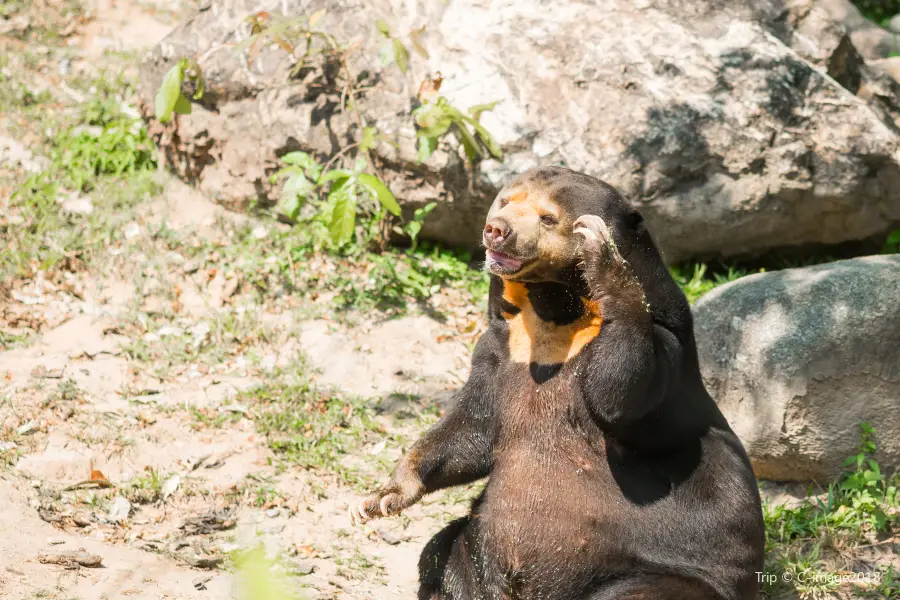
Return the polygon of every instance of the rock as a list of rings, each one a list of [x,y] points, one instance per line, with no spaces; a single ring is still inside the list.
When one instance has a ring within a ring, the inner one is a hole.
[[[72,518],[75,524],[80,527],[86,527],[92,525],[94,521],[93,516],[90,512],[86,511],[79,511],[74,514]]]
[[[73,194],[61,201],[61,208],[64,213],[79,215],[89,215],[93,213],[94,207],[90,198],[78,195],[79,194]]]
[[[897,14],[890,19],[887,26],[888,30],[895,34],[900,34],[900,14]]]
[[[747,0],[735,3],[721,0],[558,2],[551,11],[534,0],[510,3],[469,0],[416,3],[376,0],[365,5],[301,0],[214,0],[209,8],[184,22],[146,56],[140,71],[141,108],[174,170],[223,204],[238,208],[254,201],[273,202],[279,192],[268,181],[280,155],[301,149],[328,156],[359,136],[355,119],[339,111],[340,97],[313,71],[306,79],[289,79],[290,59],[275,43],[260,49],[251,67],[230,46],[247,37],[246,17],[259,9],[296,16],[329,7],[319,27],[360,49],[350,59],[370,89],[356,101],[362,116],[389,140],[375,148],[387,182],[408,213],[430,201],[438,202],[420,235],[450,244],[477,247],[486,209],[499,187],[514,174],[536,164],[562,164],[600,177],[619,188],[642,209],[668,260],[753,254],[796,245],[832,244],[882,235],[900,218],[900,139],[893,121],[899,115],[876,110],[825,72],[834,71],[853,89],[865,64],[841,28],[822,12],[834,31],[827,49],[791,29],[801,18],[778,1]],[[454,140],[446,141],[426,163],[417,165],[411,99],[427,74],[439,71],[445,76],[441,93],[458,108],[502,99],[495,111],[482,114],[481,122],[505,149],[505,161],[486,160],[471,177]],[[164,127],[149,117],[162,76],[179,58],[198,58],[206,80],[205,98],[174,126]],[[383,40],[374,31],[375,18],[384,18],[397,35],[427,24],[423,41],[430,58],[414,55],[406,77],[395,66],[381,67],[379,52]],[[835,55],[831,70],[810,63],[795,46],[825,62]],[[882,99],[877,90],[866,97]]]
[[[48,165],[50,161],[44,157],[34,156],[32,152],[26,148],[18,141],[0,134],[0,170],[21,168],[30,173],[38,173]]]
[[[826,10],[834,21],[844,27],[849,34],[855,46],[866,59],[879,59],[888,57],[893,52],[897,50],[897,43],[892,32],[881,27],[864,17],[856,6],[849,0],[815,0],[815,5]],[[797,2],[802,6],[809,6],[813,4],[808,0],[804,2]]]
[[[900,466],[900,312],[900,255],[869,257],[748,276],[713,290],[695,305],[695,329],[702,371],[706,385],[746,447],[758,478],[785,481],[826,481],[841,473],[843,460],[857,453],[860,421],[876,427],[877,457],[883,469]]]
[[[900,82],[900,55],[876,61],[871,61],[872,67],[885,73],[898,82]]]
[[[117,523],[127,520],[129,516],[132,506],[129,500],[121,496],[116,496],[111,505],[107,514],[107,518],[110,522]]]

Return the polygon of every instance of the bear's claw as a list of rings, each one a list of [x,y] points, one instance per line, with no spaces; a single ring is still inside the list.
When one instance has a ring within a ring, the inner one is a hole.
[[[588,241],[592,242],[597,241],[601,243],[608,243],[612,241],[612,237],[608,227],[605,222],[601,217],[594,215],[583,215],[574,222],[573,227],[574,233],[581,235]]]
[[[379,498],[379,494],[374,494],[353,503],[348,506],[348,514],[351,525],[364,524],[370,520],[382,517],[393,516],[401,511],[391,511],[391,504],[399,504],[400,500],[399,494],[391,493],[387,493]]]

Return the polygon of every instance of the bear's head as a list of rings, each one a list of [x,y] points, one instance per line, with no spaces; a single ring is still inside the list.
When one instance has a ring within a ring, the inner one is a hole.
[[[486,270],[504,279],[528,283],[551,282],[568,283],[575,272],[580,259],[579,250],[581,238],[573,233],[573,224],[581,215],[598,215],[605,221],[622,256],[627,259],[636,245],[652,245],[641,215],[622,198],[614,188],[592,177],[560,167],[543,167],[527,171],[502,189],[490,208],[483,233],[483,243],[486,249]]]

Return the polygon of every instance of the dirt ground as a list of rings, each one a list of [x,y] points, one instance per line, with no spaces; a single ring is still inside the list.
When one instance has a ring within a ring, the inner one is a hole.
[[[235,227],[247,225],[248,217],[225,212],[177,181],[158,174],[162,191],[125,218],[126,248],[110,248],[107,262],[69,273],[63,281],[38,278],[9,284],[0,298],[4,327],[29,326],[38,332],[0,354],[0,584],[3,599],[239,598],[230,561],[260,541],[303,598],[388,598],[413,596],[420,548],[448,520],[465,512],[467,489],[433,496],[401,517],[352,528],[345,513],[347,502],[387,473],[391,464],[430,421],[409,415],[425,412],[435,418],[440,405],[465,378],[471,337],[452,335],[457,324],[418,314],[378,322],[360,318],[352,325],[329,318],[327,296],[313,306],[289,298],[261,305],[225,275],[230,257],[222,258],[221,268],[193,268],[151,234],[164,228],[169,236],[205,241],[227,239]],[[353,454],[365,457],[340,477],[330,469],[296,465],[273,454],[270,437],[259,432],[252,390],[287,376],[299,363],[319,387],[357,396],[362,408],[373,408],[369,424],[356,437]],[[94,1],[92,15],[67,41],[80,61],[102,61],[106,50],[136,54],[160,40],[176,22],[178,2]],[[100,568],[84,567],[70,556],[78,553],[101,561]],[[232,326],[251,342],[220,337]],[[259,236],[278,224],[259,222]],[[190,346],[187,351],[167,352],[180,344]]]
[[[254,429],[252,408],[234,405],[234,395],[274,376],[267,369],[240,368],[238,359],[216,367],[176,362],[168,376],[158,379],[122,353],[136,333],[122,333],[121,321],[132,318],[131,305],[148,301],[127,280],[127,273],[85,273],[79,279],[79,295],[37,284],[15,295],[7,310],[21,309],[34,318],[59,323],[26,346],[0,353],[2,425],[19,432],[19,458],[12,469],[0,472],[3,502],[0,512],[0,595],[4,598],[229,598],[231,578],[226,571],[196,569],[197,557],[216,560],[260,539],[294,572],[307,597],[336,598],[410,597],[414,591],[418,554],[423,544],[448,519],[465,511],[465,502],[451,503],[439,495],[408,511],[405,517],[353,529],[346,518],[346,502],[357,493],[326,473],[274,465],[267,440]],[[253,348],[276,368],[286,366],[302,352],[316,372],[320,385],[333,385],[373,398],[422,396],[426,402],[438,402],[465,377],[466,348],[459,340],[436,341],[444,326],[420,314],[368,325],[336,326],[327,319],[296,320],[295,311],[244,307],[257,312],[261,322],[276,323],[281,335]],[[230,216],[176,182],[168,182],[167,195],[148,205],[142,226],[148,229],[163,219],[175,230],[216,231]],[[215,292],[216,280],[203,276],[199,282],[170,272],[172,284],[179,286],[191,323],[216,318],[216,312],[234,310]],[[146,473],[166,474],[161,486],[166,497],[145,504],[129,501],[123,517],[112,514],[116,499],[131,497],[119,489]],[[41,563],[40,555],[80,549],[103,557],[103,569],[74,569]],[[218,425],[197,426],[192,411],[238,416]],[[361,448],[366,453],[396,457],[401,449],[375,439]],[[183,524],[204,515],[213,522],[208,531],[193,532]],[[260,503],[251,497],[263,486],[268,499]],[[382,414],[387,428],[403,429]],[[58,390],[66,385],[75,391],[68,396]],[[170,212],[172,206],[191,208]]]

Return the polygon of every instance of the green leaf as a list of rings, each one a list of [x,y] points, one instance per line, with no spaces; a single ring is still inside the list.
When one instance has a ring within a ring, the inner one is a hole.
[[[286,154],[281,157],[282,162],[289,165],[305,166],[311,159],[310,155],[308,153],[300,151],[294,151]]]
[[[182,59],[171,68],[166,74],[155,98],[155,115],[158,120],[163,123],[169,122],[176,103],[181,93],[181,85],[183,81],[186,60]]]
[[[459,135],[460,140],[464,148],[468,160],[472,163],[483,156],[483,152],[473,135],[464,124],[458,124],[456,129]]]
[[[326,172],[319,178],[318,182],[320,185],[326,183],[330,181],[338,181],[342,179],[347,179],[353,174],[349,171],[344,169],[334,169]]]
[[[503,155],[502,149],[490,133],[477,121],[469,117],[464,117],[465,120],[472,125],[475,130],[478,137],[494,158],[502,159]]]
[[[203,97],[205,90],[205,79],[199,66],[195,63],[193,67],[196,72],[194,79],[196,82],[196,90],[193,96],[193,100],[199,100]]]
[[[327,198],[332,202],[332,217],[329,227],[329,231],[332,242],[339,246],[346,244],[352,239],[355,225],[356,209],[356,203],[354,187],[349,177],[336,180]]]
[[[362,137],[359,143],[359,147],[362,152],[368,151],[376,146],[377,142],[376,138],[377,130],[375,127],[364,127]]]
[[[381,20],[376,20],[376,26],[379,32],[386,37],[390,37],[390,29],[388,25],[385,21]]]
[[[400,216],[401,212],[401,208],[393,194],[387,186],[377,177],[371,174],[365,173],[358,176],[359,181],[380,203],[385,209],[395,216]]]
[[[292,218],[296,218],[297,213],[313,187],[303,174],[297,173],[288,179],[282,190],[281,199],[283,206],[290,206],[290,208],[284,208],[284,212]]]
[[[485,103],[472,106],[468,110],[469,113],[473,118],[477,120],[483,112],[492,111],[503,100],[499,100],[488,103]]]
[[[283,197],[279,203],[279,207],[282,213],[291,219],[296,220],[300,210],[302,203],[298,196],[295,195],[290,197]]]
[[[438,142],[438,138],[429,136],[419,135],[418,138],[418,146],[417,161],[420,163],[427,161],[436,149]]]
[[[191,114],[192,110],[192,106],[190,100],[183,95],[184,94],[179,94],[173,107],[173,111],[178,114]]]
[[[409,54],[407,50],[400,40],[394,38],[393,43],[394,60],[401,72],[405,74],[408,70],[409,66]]]

